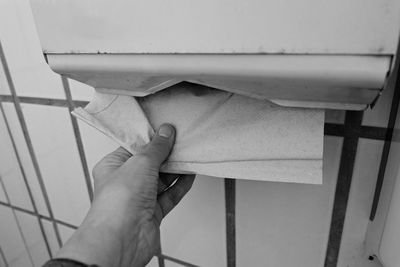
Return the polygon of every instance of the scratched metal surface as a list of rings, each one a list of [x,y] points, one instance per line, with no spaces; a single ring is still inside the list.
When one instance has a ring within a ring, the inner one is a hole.
[[[99,0],[95,1],[83,0],[30,0],[42,45],[46,53],[270,53],[291,54],[295,53],[340,54],[395,54],[400,28],[400,0],[339,0],[335,1],[303,0],[273,1],[255,0],[241,1],[219,0],[187,1],[188,0],[116,1]]]

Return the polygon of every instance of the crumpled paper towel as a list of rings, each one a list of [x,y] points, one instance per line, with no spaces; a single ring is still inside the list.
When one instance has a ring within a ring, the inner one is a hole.
[[[280,107],[268,101],[255,99],[207,87],[181,84],[142,98],[135,98],[130,96],[96,93],[92,101],[84,108],[78,108],[73,111],[74,115],[104,133],[133,154],[137,153],[143,145],[149,142],[159,126],[166,122],[173,124],[177,130],[175,146],[168,159],[161,167],[161,172],[178,173],[194,173],[226,178],[318,184],[322,183],[323,127],[324,123],[324,110]]]

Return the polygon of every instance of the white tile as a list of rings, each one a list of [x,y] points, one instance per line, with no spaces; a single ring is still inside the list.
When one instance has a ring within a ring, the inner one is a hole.
[[[12,79],[13,79],[16,91],[19,96],[40,97],[45,98],[52,98],[65,99],[65,94],[62,85],[61,80],[61,76],[57,74],[52,72],[49,66],[40,64],[32,64],[32,65],[21,70],[19,69],[15,69],[11,70]]]
[[[145,266],[147,267],[159,267],[158,261],[157,257],[153,257],[150,262]]]
[[[69,227],[59,224],[58,223],[58,227],[61,238],[63,244],[65,244],[75,231],[76,230]]]
[[[17,151],[21,161],[26,176],[33,195],[34,200],[39,213],[48,216],[48,212],[39,183],[26,143],[24,137],[20,123],[13,103],[3,103],[4,110],[11,132],[13,138],[16,145]]]
[[[94,128],[78,120],[78,123],[82,139],[84,149],[88,167],[91,177],[93,168],[97,162],[101,160],[104,156],[113,151],[119,147],[115,142],[105,135]],[[93,176],[91,180],[93,182]]]
[[[19,231],[13,214],[11,209],[7,207],[0,206],[0,245],[10,266],[20,267],[25,266],[32,266],[25,248],[23,240]]]
[[[53,211],[56,218],[76,225],[80,224],[87,212],[90,204],[86,185],[82,167],[68,110],[64,108],[35,105],[23,104],[22,108],[35,152]]]
[[[94,88],[88,85],[72,79],[68,79],[70,87],[72,98],[74,100],[82,100],[89,101],[92,99],[94,92]]]
[[[41,231],[39,225],[37,217],[32,216],[32,215],[16,211],[16,215],[18,220],[21,227],[22,233],[26,241],[28,249],[30,252],[34,265],[39,267],[43,265],[43,263],[47,261],[50,257],[48,253],[44,239]]]
[[[29,197],[28,193],[16,156],[14,149],[12,145],[10,137],[4,120],[2,114],[0,114],[0,178],[4,182],[5,190],[12,204],[26,209],[33,210],[32,204]]]
[[[315,185],[246,181],[237,181],[236,227],[237,266],[293,266],[300,267],[323,266],[330,224],[330,220],[341,151],[341,138],[333,137],[325,137],[324,146],[323,185]]]
[[[192,188],[189,192],[173,211],[166,216],[161,225],[162,253],[169,256],[200,266],[226,266],[225,212],[224,199],[224,188],[222,179],[204,176],[197,176]]]
[[[58,244],[57,238],[54,230],[53,225],[50,221],[42,219],[42,223],[50,248],[51,252],[53,256],[56,255],[56,254],[60,248]]]
[[[360,139],[358,144],[357,155],[354,168],[352,181],[347,208],[338,262],[338,267],[355,266],[362,266],[358,263],[367,261],[368,255],[364,255],[364,242],[369,221],[369,217],[371,209],[373,198],[380,162],[381,155],[383,147],[383,141]]]
[[[60,76],[51,71],[44,59],[43,55],[35,27],[29,1],[25,0],[21,1],[2,1],[0,11],[0,16],[2,21],[2,25],[8,25],[4,27],[0,27],[0,36],[2,36],[2,44],[8,64],[14,83],[17,94],[21,96],[28,96],[54,98],[66,98],[61,83]]]
[[[0,60],[0,94],[5,95],[11,95],[11,93],[9,89],[8,84],[3,67]]]

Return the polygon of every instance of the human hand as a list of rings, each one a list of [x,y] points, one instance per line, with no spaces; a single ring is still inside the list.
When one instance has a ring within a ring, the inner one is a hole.
[[[175,129],[170,125],[164,123],[150,142],[145,146],[141,152],[133,156],[127,150],[120,148],[106,156],[95,166],[93,173],[95,189],[93,203],[83,223],[57,255],[57,258],[67,258],[90,264],[96,264],[100,266],[143,266],[150,261],[151,257],[159,251],[160,239],[160,233],[159,228],[162,218],[175,207],[191,187],[194,180],[194,175],[185,175],[163,174],[159,173],[160,166],[168,156],[173,146],[175,135]]]

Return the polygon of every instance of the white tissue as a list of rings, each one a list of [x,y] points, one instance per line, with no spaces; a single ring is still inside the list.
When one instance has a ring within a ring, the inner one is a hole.
[[[144,145],[150,141],[155,129],[165,122],[173,124],[177,131],[175,146],[168,159],[161,167],[161,172],[182,173],[194,173],[226,178],[250,179],[255,180],[289,182],[318,184],[322,183],[323,128],[324,120],[324,111],[315,109],[283,108],[269,102],[206,87],[187,84],[180,84],[143,98],[136,98],[129,96],[96,93],[95,98],[83,109],[78,107],[73,114],[107,135],[134,154]]]

